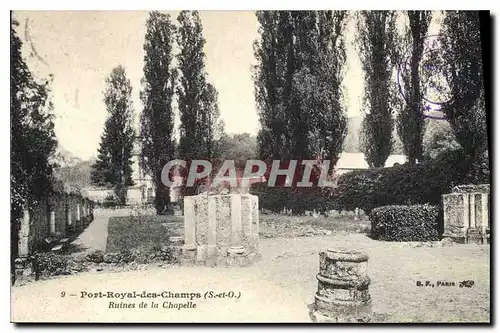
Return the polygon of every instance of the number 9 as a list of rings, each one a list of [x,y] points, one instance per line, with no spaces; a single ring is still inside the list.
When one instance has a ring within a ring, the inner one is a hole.
[[[65,296],[65,292],[63,292],[65,291],[61,292],[61,297],[64,297]]]

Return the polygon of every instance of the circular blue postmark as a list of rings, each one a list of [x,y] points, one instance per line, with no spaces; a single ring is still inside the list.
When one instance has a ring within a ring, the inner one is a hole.
[[[424,118],[439,120],[445,120],[446,116],[442,110],[443,105],[449,102],[452,98],[451,91],[446,80],[446,74],[441,55],[443,49],[438,35],[430,35],[425,38],[423,45],[423,50],[418,69],[420,81],[420,90],[423,94],[422,98],[423,102],[423,106],[419,103],[412,105],[409,94],[409,84],[411,77],[411,56],[412,46],[407,47],[397,67],[397,82],[399,91],[406,103],[412,107],[417,112],[422,113]]]

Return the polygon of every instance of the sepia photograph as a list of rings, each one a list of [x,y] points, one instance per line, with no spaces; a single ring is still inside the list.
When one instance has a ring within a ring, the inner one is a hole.
[[[182,10],[10,10],[10,322],[17,323],[281,323],[378,324],[491,323],[492,293],[490,228],[492,219],[491,184],[492,103],[491,70],[492,19],[488,10]]]

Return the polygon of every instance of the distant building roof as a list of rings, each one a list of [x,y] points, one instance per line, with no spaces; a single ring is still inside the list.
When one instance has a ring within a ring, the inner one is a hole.
[[[368,164],[365,159],[364,153],[341,153],[338,161],[336,167],[338,169],[345,169],[349,170],[362,169],[367,169],[369,168]],[[406,155],[390,155],[387,159],[385,163],[385,167],[393,167],[396,163],[403,164],[406,162]]]

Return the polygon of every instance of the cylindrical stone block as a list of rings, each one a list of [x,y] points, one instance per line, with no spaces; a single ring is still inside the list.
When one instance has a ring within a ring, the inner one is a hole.
[[[317,276],[318,284],[318,290],[315,296],[313,319],[320,322],[364,322],[369,321],[371,314],[371,298],[369,292],[370,279],[367,275],[367,267],[368,255],[360,252],[352,251],[341,249],[331,249],[319,254],[319,260],[320,268]]]

